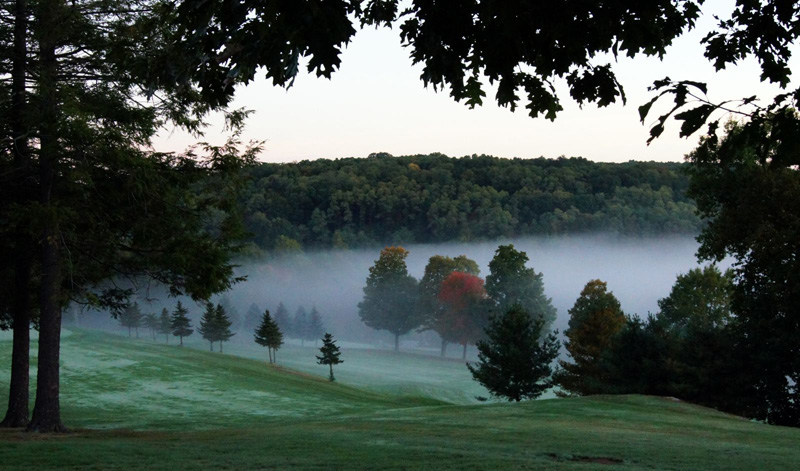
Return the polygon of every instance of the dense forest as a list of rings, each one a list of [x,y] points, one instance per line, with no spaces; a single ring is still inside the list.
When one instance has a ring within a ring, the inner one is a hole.
[[[375,244],[482,240],[523,235],[555,234],[600,231],[630,235],[671,234],[697,234],[702,226],[693,202],[686,197],[688,179],[680,163],[629,162],[620,164],[591,162],[583,158],[533,159],[504,159],[484,155],[458,158],[437,154],[396,157],[379,152],[365,159],[353,158],[307,161],[288,164],[263,163],[249,170],[250,182],[243,195],[246,226],[258,247],[265,250],[305,247],[351,247]]]

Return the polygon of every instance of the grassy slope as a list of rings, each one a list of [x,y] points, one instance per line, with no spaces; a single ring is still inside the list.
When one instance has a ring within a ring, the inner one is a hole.
[[[32,437],[17,431],[0,431],[0,469],[40,469],[44,468],[79,469],[260,469],[306,468],[455,469],[790,469],[800,462],[800,430],[756,424],[695,406],[658,398],[631,396],[546,400],[519,404],[449,405],[432,399],[412,398],[328,383],[322,378],[266,366],[263,362],[171,346],[156,345],[84,331],[64,338],[63,405],[65,421],[77,431],[64,437]],[[10,343],[0,339],[0,394],[6,396]]]

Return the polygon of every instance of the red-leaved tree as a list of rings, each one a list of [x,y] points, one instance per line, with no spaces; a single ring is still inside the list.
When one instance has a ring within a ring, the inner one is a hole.
[[[437,321],[436,331],[449,342],[458,343],[463,346],[462,358],[466,358],[467,345],[476,343],[483,335],[483,331],[488,322],[489,313],[486,301],[487,295],[484,286],[484,280],[477,276],[461,272],[453,272],[442,282],[438,296],[439,301],[445,306],[445,310]]]

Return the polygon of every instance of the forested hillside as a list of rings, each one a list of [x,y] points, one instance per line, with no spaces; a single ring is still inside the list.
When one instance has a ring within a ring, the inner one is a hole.
[[[289,164],[262,163],[250,171],[250,183],[242,196],[247,228],[253,235],[253,242],[262,249],[290,249],[300,247],[352,247],[373,244],[480,240],[523,235],[556,234],[601,231],[631,235],[697,233],[701,225],[693,203],[685,195],[688,181],[679,163],[631,162],[616,164],[591,162],[583,158],[535,159],[505,159],[488,156],[453,158],[440,154],[394,157],[388,154],[372,154],[367,158],[305,161]]]

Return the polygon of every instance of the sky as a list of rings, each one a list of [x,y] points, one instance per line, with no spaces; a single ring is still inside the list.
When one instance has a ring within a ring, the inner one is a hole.
[[[529,118],[522,104],[515,113],[495,105],[491,87],[483,106],[472,109],[451,99],[447,91],[434,92],[420,81],[421,65],[413,66],[407,50],[401,47],[398,28],[365,29],[358,32],[342,54],[342,67],[328,80],[302,72],[291,89],[274,87],[261,77],[238,91],[233,106],[254,110],[242,139],[266,141],[260,160],[268,162],[288,162],[321,158],[364,157],[374,152],[387,152],[394,155],[426,154],[437,152],[452,156],[487,154],[501,157],[548,158],[581,156],[594,161],[621,162],[632,160],[647,161],[681,161],[696,145],[700,133],[688,139],[678,137],[678,127],[673,121],[661,137],[647,146],[648,130],[659,114],[655,106],[644,126],[639,120],[637,108],[652,96],[646,89],[654,81],[668,76],[675,80],[688,79],[709,82],[709,99],[718,101],[757,94],[768,99],[778,91],[777,87],[759,83],[760,69],[754,59],[717,73],[703,55],[699,40],[714,26],[713,13],[727,19],[734,3],[729,0],[707,1],[708,8],[694,30],[675,41],[663,60],[641,56],[634,59],[620,58],[613,67],[628,96],[628,105],[617,104],[604,108],[588,105],[581,109],[568,96],[563,86],[561,96],[564,109],[553,123],[543,118]],[[155,139],[153,147],[160,151],[181,151],[199,139],[170,127]],[[217,145],[225,142],[221,116],[212,116],[203,140]],[[597,63],[614,61],[613,57],[598,58]]]

